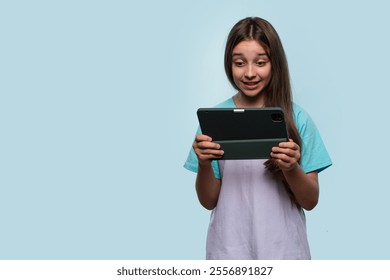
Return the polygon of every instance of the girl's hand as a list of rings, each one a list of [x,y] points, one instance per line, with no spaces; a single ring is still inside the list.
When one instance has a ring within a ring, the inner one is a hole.
[[[194,142],[192,146],[198,158],[200,164],[209,162],[213,159],[217,159],[221,158],[224,152],[220,149],[220,145],[216,143],[212,142],[212,138],[206,135],[200,134],[199,133],[196,137]]]
[[[299,160],[301,156],[300,151],[300,147],[291,139],[289,139],[289,142],[282,142],[276,147],[272,147],[271,157],[276,160],[276,162],[282,171],[292,171],[298,164]]]

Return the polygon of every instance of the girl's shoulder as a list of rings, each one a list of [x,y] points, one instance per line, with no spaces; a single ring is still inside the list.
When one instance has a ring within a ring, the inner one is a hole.
[[[316,126],[309,114],[301,107],[293,102],[293,115],[297,128],[302,140],[301,147],[301,155],[300,164],[305,173],[315,171],[320,172],[330,166],[332,162],[324,144],[320,135],[319,131]]]
[[[309,114],[303,108],[298,105],[294,103],[293,104],[293,118],[299,133],[301,134],[301,137],[304,137],[306,134],[311,135],[319,133],[317,127],[315,123]]]
[[[299,105],[294,102],[292,103],[293,111],[293,115],[294,119],[297,124],[304,123],[305,123],[308,121],[312,122],[310,115]]]

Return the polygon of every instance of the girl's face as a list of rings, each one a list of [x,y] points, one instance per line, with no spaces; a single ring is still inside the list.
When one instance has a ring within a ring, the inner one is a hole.
[[[253,40],[241,41],[233,50],[232,55],[232,70],[234,82],[240,90],[242,94],[248,97],[257,97],[268,84],[271,78],[271,63],[265,50],[257,41]]]

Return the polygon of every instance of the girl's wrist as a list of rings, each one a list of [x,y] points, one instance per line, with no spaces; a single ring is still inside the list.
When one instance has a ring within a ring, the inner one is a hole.
[[[212,161],[210,160],[198,160],[198,164],[199,168],[207,168],[211,167]]]
[[[287,168],[281,168],[282,172],[285,174],[289,174],[294,172],[297,171],[298,167],[299,169],[299,163],[297,162],[296,161],[293,165]]]

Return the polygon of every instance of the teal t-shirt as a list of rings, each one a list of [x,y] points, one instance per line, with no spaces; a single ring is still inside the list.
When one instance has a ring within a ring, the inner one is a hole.
[[[317,128],[310,116],[301,107],[294,103],[293,104],[293,115],[295,123],[302,140],[301,147],[301,154],[300,165],[304,172],[307,173],[315,171],[320,172],[333,164]],[[198,172],[198,159],[192,147],[184,166],[187,169],[194,172]],[[234,108],[236,107],[232,97],[216,106],[218,108]],[[213,160],[212,163],[214,174],[217,179],[221,179],[221,174],[218,162],[219,161]],[[199,127],[196,134],[202,133]]]

